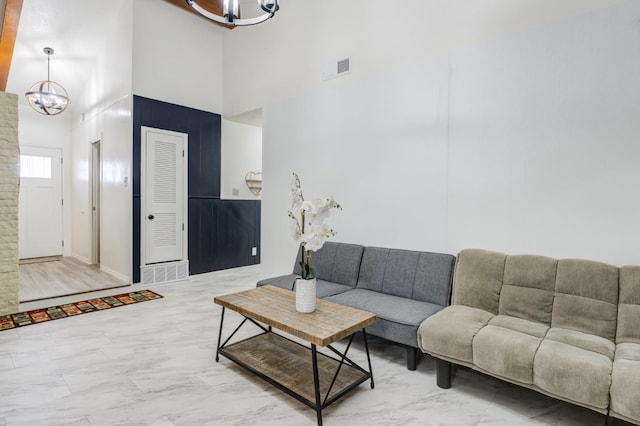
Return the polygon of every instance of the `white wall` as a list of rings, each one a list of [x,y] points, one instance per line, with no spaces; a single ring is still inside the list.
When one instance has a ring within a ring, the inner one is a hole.
[[[256,26],[246,27],[224,32],[224,115],[231,116],[312,91],[322,90],[335,82],[325,83],[321,80],[323,63],[351,56],[354,74],[344,78],[351,80],[360,78],[366,74],[427,58],[441,55],[463,46],[498,38],[583,12],[615,3],[622,0],[482,0],[406,0],[393,9],[390,2],[381,0],[282,0],[280,10],[272,20]]]
[[[221,171],[221,199],[246,199],[251,200],[260,199],[260,195],[256,196],[249,189],[245,182],[245,175],[250,171],[262,172],[262,128],[228,120],[222,120],[222,133],[221,154],[222,158]],[[239,189],[239,195],[234,195],[233,189]]]
[[[72,173],[74,177],[72,189],[73,251],[74,256],[88,263],[92,260],[92,218],[91,157],[92,143],[99,140],[101,144],[102,175],[100,225],[100,268],[126,282],[130,282],[131,270],[132,228],[131,156],[132,133],[131,116],[131,96],[125,96],[74,129],[72,135]]]
[[[94,71],[89,77],[82,95],[75,101],[80,104],[72,123],[72,208],[71,217],[73,226],[72,239],[72,254],[88,263],[92,257],[91,207],[90,161],[91,157],[91,142],[101,140],[103,181],[102,187],[101,234],[101,268],[124,281],[130,281],[131,271],[132,225],[131,158],[132,132],[131,101],[133,0],[124,0],[118,4],[117,16],[109,27],[112,33],[107,37]]]
[[[100,247],[101,269],[130,282],[132,263],[133,219],[131,176],[132,172],[132,97],[125,97],[115,103],[105,111],[103,116],[102,149],[102,178],[101,199],[102,205]]]
[[[29,105],[19,105],[19,126],[18,133],[20,146],[29,146],[61,149],[63,159],[62,172],[62,197],[65,202],[63,206],[63,237],[65,244],[63,251],[64,257],[71,254],[71,180],[70,123],[70,116],[66,114],[55,116],[44,116],[36,112]]]
[[[306,198],[333,195],[343,207],[342,211],[334,213],[334,229],[338,232],[337,241],[421,250],[442,251],[446,249],[447,108],[448,61],[446,57],[434,61],[411,64],[345,85],[281,103],[265,108],[263,118],[264,134],[263,159],[265,180],[262,207],[262,262],[264,274],[281,273],[289,268],[297,247],[290,237],[287,218],[289,179],[293,170],[299,174]]]
[[[222,113],[222,33],[226,30],[164,1],[152,0],[134,0],[133,50],[133,94],[211,112]]]
[[[640,112],[640,2],[627,2],[621,5],[497,42],[458,52],[452,56],[448,250],[455,252],[469,246],[490,248],[510,252],[538,253],[558,257],[586,257],[618,264],[640,264],[640,199],[636,195],[640,178],[639,158]]]
[[[380,71],[340,78],[322,88],[263,107],[264,176],[262,253],[263,275],[274,275],[290,270],[295,248],[287,228],[288,176],[294,170],[300,174],[306,196],[334,195],[345,209],[333,215],[339,241],[453,253],[469,246],[516,253],[535,253],[561,257],[584,257],[617,264],[640,264],[639,200],[635,197],[640,171],[635,164],[640,152],[637,142],[640,91],[639,2],[627,1],[606,9],[601,9],[518,34],[460,49],[449,55],[415,60]]]

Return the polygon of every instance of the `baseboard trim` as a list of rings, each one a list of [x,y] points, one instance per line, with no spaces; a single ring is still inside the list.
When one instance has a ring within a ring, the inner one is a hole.
[[[125,284],[131,284],[129,277],[122,274],[116,271],[102,265],[100,265],[100,269],[101,271],[106,273],[121,281]]]
[[[75,254],[72,253],[70,256],[88,265],[92,264],[90,263],[89,259],[86,258],[82,256]]]

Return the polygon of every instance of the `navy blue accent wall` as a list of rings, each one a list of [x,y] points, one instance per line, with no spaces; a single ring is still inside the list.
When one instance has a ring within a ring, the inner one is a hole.
[[[189,274],[195,274],[260,263],[260,201],[246,200],[220,200],[221,142],[221,115],[138,96],[134,96],[133,117],[133,255],[133,282],[140,282],[140,235],[141,193],[140,189],[141,167],[141,127],[145,126],[184,133],[188,133],[188,210]],[[251,256],[251,247],[258,247],[258,256]]]
[[[189,227],[197,226],[200,233],[206,238],[189,238],[189,248],[190,266],[191,270],[204,272],[260,263],[260,202],[249,200],[214,200],[198,198],[189,198]],[[251,256],[251,247],[256,247],[258,251],[257,256]],[[196,257],[191,255],[197,253]]]
[[[134,96],[133,123],[133,160],[134,164],[133,185],[133,196],[140,196],[141,133],[141,126],[145,126],[184,133],[188,134],[188,188],[189,196],[203,196],[215,198],[220,198],[221,142],[221,116],[217,114],[137,96]]]

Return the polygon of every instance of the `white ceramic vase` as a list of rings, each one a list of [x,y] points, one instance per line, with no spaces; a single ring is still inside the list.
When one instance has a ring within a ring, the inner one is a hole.
[[[309,313],[314,312],[316,305],[316,289],[317,281],[315,278],[307,280],[298,277],[295,284],[296,302],[296,311],[303,313]]]

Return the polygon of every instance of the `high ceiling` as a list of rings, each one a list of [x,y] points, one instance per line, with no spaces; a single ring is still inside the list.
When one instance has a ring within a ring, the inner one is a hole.
[[[19,95],[23,103],[23,94],[36,82],[47,78],[47,58],[42,49],[49,46],[56,51],[51,58],[51,79],[63,85],[68,91],[72,99],[81,90],[86,77],[97,60],[99,50],[103,45],[104,31],[114,17],[121,0],[98,1],[92,0],[24,0],[6,90]]]
[[[0,41],[0,89],[19,94],[24,103],[24,94],[32,84],[46,78],[47,61],[42,49],[47,46],[56,50],[51,60],[51,78],[64,86],[68,90],[72,100],[81,94],[86,78],[95,67],[109,26],[113,24],[118,9],[133,0],[0,0],[0,25],[2,29],[2,37]],[[558,9],[558,16],[568,15],[561,5],[569,4],[573,14],[595,7],[610,4],[619,0],[519,0],[518,4],[533,6],[553,10]],[[509,19],[531,25],[525,15],[527,7],[514,6],[507,0],[481,0],[492,7],[475,8],[474,22],[491,22],[501,17],[492,16],[508,2],[510,12],[522,10],[521,14],[511,13]],[[452,11],[465,10],[466,2],[476,2],[472,0],[413,0],[428,2],[433,5],[433,13],[447,22],[457,19],[454,12],[451,17],[445,14]],[[198,0],[201,5],[215,13],[219,13],[222,0]],[[183,0],[162,0],[176,6],[176,12],[180,14],[180,8],[192,11]],[[240,0],[241,6],[251,4],[255,8],[255,0]],[[440,12],[444,4],[455,3],[457,8],[451,7]],[[365,0],[359,0],[358,4],[365,4]]]
[[[10,8],[15,15],[16,8],[19,15],[19,24],[15,38],[15,47],[3,57],[2,45],[0,45],[0,84],[4,75],[5,82],[0,89],[20,95],[20,102],[25,102],[22,95],[36,82],[47,78],[47,56],[42,52],[45,47],[52,47],[56,52],[51,58],[51,79],[63,85],[68,91],[72,101],[83,88],[86,77],[98,59],[99,52],[104,44],[105,29],[116,17],[116,12],[126,0],[0,0],[0,12],[7,5],[4,22],[0,22],[6,31],[8,21],[11,25]],[[220,0],[201,0],[202,5],[213,11],[220,9]],[[168,2],[191,11],[184,0],[165,0]]]

